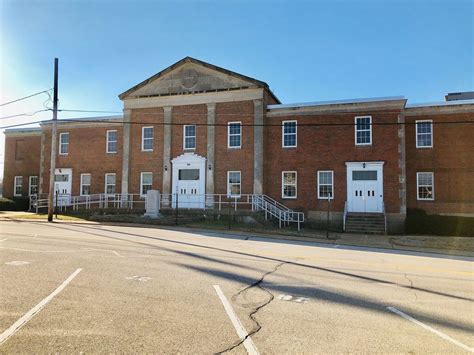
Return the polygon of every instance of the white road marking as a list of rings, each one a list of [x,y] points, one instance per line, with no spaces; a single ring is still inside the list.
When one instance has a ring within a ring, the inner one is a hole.
[[[58,287],[49,295],[45,298],[19,319],[11,326],[0,335],[0,345],[13,335],[24,325],[43,309],[46,305],[70,283],[82,270],[82,268],[78,268]]]
[[[9,239],[7,238],[0,240],[0,242],[3,242]]]
[[[127,277],[125,278],[128,280],[133,280],[141,282],[148,282],[146,281],[153,279],[150,277],[143,276],[133,275],[135,276]]]
[[[469,352],[473,353],[474,349],[466,345],[435,329],[423,323],[408,315],[394,307],[387,307],[387,309],[416,324],[431,332],[448,341],[460,347]]]
[[[113,253],[119,257],[124,257],[116,251],[114,250],[112,250]]]
[[[213,285],[214,288],[223,305],[225,310],[231,321],[237,333],[241,340],[245,339],[243,342],[248,354],[258,355],[259,353],[253,341],[243,326],[221,289],[218,285]]]
[[[276,298],[283,301],[290,301],[298,303],[302,303],[304,304],[309,302],[309,298],[296,296],[281,294]]]
[[[339,245],[334,245],[334,248],[339,248],[341,246]]]
[[[18,266],[30,264],[30,262],[24,261],[10,261],[12,262],[7,262],[4,264],[9,265]]]

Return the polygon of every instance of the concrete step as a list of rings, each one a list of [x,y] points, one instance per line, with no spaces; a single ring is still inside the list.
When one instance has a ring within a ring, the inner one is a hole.
[[[376,213],[348,213],[346,217],[346,227],[345,231],[350,233],[367,234],[385,234],[385,221],[384,214]]]

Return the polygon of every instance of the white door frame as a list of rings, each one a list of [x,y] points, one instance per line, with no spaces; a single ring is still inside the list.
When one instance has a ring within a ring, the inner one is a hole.
[[[354,192],[353,194],[352,173],[355,170],[377,170],[377,193],[378,197],[377,208],[377,212],[373,213],[383,213],[383,182],[384,178],[383,171],[384,161],[377,161],[375,162],[371,162],[346,162],[347,172],[347,196],[348,212],[365,212],[363,211],[355,211],[353,202]]]
[[[205,174],[206,158],[203,157],[194,153],[185,153],[175,158],[171,161],[172,165],[172,205],[174,209],[176,203],[175,201],[178,188],[179,180],[179,170],[184,169],[199,169],[199,189],[198,193],[199,197],[199,201],[197,204],[193,204],[193,208],[205,208]],[[179,196],[178,198],[178,205],[179,203]]]
[[[54,182],[54,199],[56,199],[56,191],[58,188],[58,186],[61,186],[61,190],[66,190],[66,194],[62,191],[59,192],[60,195],[57,202],[57,206],[71,205],[72,187],[72,168],[55,168],[55,176],[65,174],[63,175],[68,175],[68,179],[67,183],[61,182]]]

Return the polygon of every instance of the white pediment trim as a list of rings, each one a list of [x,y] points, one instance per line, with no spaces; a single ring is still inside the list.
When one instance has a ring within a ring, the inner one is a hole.
[[[206,160],[206,158],[194,153],[184,153],[180,155],[170,161],[174,164],[180,164],[178,163],[184,164],[191,163],[189,164],[196,163],[204,163]]]

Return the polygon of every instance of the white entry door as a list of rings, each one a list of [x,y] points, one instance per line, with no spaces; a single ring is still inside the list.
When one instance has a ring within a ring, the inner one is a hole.
[[[347,176],[348,212],[383,213],[383,163],[373,162],[368,163],[346,163],[347,167]]]
[[[71,200],[72,184],[72,169],[68,168],[61,168],[55,169],[54,196],[55,200],[57,195],[58,197],[57,205],[60,206],[69,205]]]
[[[201,203],[203,193],[200,189],[200,169],[178,169],[178,184],[177,188],[178,198],[178,208],[202,208]]]
[[[172,184],[172,204],[173,208],[205,208],[205,158],[193,153],[185,153],[172,160],[173,167]]]

